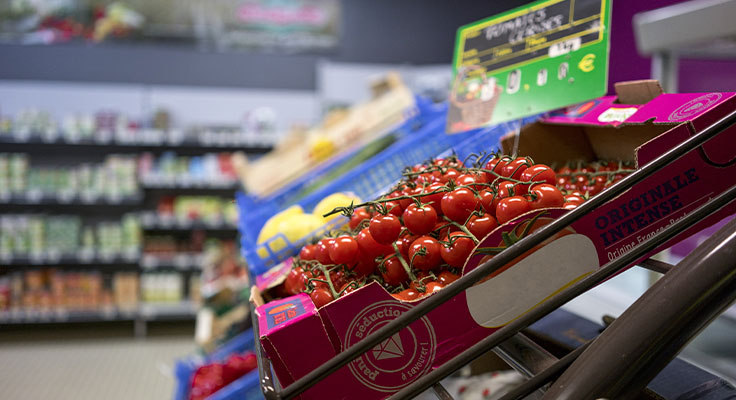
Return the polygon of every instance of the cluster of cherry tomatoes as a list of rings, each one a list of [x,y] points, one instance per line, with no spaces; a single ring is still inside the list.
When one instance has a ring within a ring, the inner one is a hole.
[[[566,200],[570,196],[577,196],[583,199],[596,195],[613,184],[617,182],[630,173],[634,171],[634,166],[629,163],[625,163],[621,161],[599,161],[590,163],[578,162],[570,163],[555,170],[557,177],[557,187],[566,193]]]
[[[625,174],[621,163],[601,163],[561,167],[556,171],[548,165],[534,163],[529,157],[513,157],[495,154],[490,157],[479,157],[469,166],[456,158],[438,159],[406,170],[405,177],[390,193],[375,201],[333,210],[350,216],[349,229],[303,247],[284,283],[285,294],[309,293],[316,306],[320,307],[372,281],[378,281],[398,299],[405,301],[419,299],[440,289],[457,279],[463,266],[480,241],[498,226],[532,210],[551,208],[574,208]]]
[[[235,380],[257,368],[257,357],[252,351],[247,351],[241,354],[236,353],[229,356],[225,362],[214,362],[203,365],[198,368],[193,375],[191,385],[189,400],[203,400]]]

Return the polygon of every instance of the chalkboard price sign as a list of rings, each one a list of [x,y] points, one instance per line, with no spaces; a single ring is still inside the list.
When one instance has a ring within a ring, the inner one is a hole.
[[[605,94],[607,84],[610,16],[611,0],[542,0],[459,28],[453,61],[454,82],[451,94],[448,128],[448,132],[457,132],[527,116],[587,100]]]

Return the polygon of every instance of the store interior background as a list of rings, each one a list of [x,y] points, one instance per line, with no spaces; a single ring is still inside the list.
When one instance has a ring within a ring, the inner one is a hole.
[[[416,91],[440,96],[449,87],[451,76],[450,65],[457,27],[526,3],[522,1],[371,0],[342,0],[338,49],[322,54],[275,54],[251,52],[201,50],[187,45],[137,44],[123,43],[42,45],[0,44],[0,115],[15,115],[28,108],[43,109],[59,120],[68,114],[111,109],[137,119],[149,119],[158,108],[168,109],[175,124],[234,124],[253,109],[270,108],[275,114],[274,140],[291,126],[316,124],[330,107],[365,101],[370,95],[370,80],[390,70],[398,70],[409,86]],[[151,324],[145,337],[136,339],[127,323],[75,324],[13,327],[0,325],[0,387],[4,398],[168,398],[173,387],[171,367],[174,359],[194,351],[192,320],[181,323]],[[675,0],[613,0],[609,78],[609,93],[614,82],[650,78],[651,60],[637,53],[631,17],[640,12],[680,3]],[[645,274],[626,273],[568,308],[597,321],[603,313],[617,315],[646,289],[649,277]],[[679,66],[679,92],[736,91],[736,60],[682,60]],[[719,354],[718,367],[736,380],[736,369],[731,362],[736,356],[726,340],[736,329],[733,320],[719,320],[686,351],[695,360],[704,353]]]

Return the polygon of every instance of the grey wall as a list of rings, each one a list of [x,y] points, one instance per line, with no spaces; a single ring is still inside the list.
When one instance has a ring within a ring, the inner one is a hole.
[[[114,44],[92,45],[76,44],[45,46],[0,45],[0,79],[15,79],[184,85],[315,90],[316,62],[322,57],[333,61],[369,63],[450,64],[456,29],[462,25],[526,3],[522,0],[453,1],[449,0],[342,0],[343,12],[340,46],[335,52],[321,56],[309,55],[284,55],[241,53],[218,53],[203,51],[180,45],[142,45]]]

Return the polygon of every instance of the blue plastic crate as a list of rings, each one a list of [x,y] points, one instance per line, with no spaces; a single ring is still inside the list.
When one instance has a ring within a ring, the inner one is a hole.
[[[252,330],[246,330],[204,357],[194,356],[177,361],[175,365],[176,388],[173,400],[188,400],[191,382],[194,373],[199,366],[214,361],[223,362],[232,354],[254,349],[254,336]],[[210,396],[207,400],[233,400],[238,399],[253,400],[264,399],[260,390],[258,370],[254,370],[237,379]]]
[[[411,134],[319,190],[295,202],[308,212],[324,197],[337,192],[352,192],[365,200],[375,198],[401,178],[404,167],[420,163],[456,147],[457,153],[462,159],[473,151],[492,149],[498,142],[501,136],[516,129],[518,122],[508,123],[451,135],[445,133],[446,118],[444,114],[427,123],[418,131]],[[253,275],[260,275],[289,257],[294,256],[309,238],[339,227],[346,222],[346,218],[341,218],[331,222],[329,226],[321,228],[301,240],[291,243],[283,235],[279,235],[262,244],[256,244],[258,234],[268,217],[293,204],[286,204],[278,209],[271,209],[266,218],[261,214],[248,209],[249,205],[244,195],[238,193],[237,200],[241,213],[241,217],[239,225],[241,233],[241,249]],[[271,247],[276,242],[287,245],[278,251],[273,251]]]
[[[357,149],[347,154],[339,157],[314,169],[277,191],[267,196],[261,197],[253,195],[240,193],[237,197],[238,207],[242,216],[240,225],[242,234],[250,234],[254,236],[253,243],[254,243],[260,229],[268,218],[282,210],[294,204],[302,204],[300,194],[307,186],[320,179],[332,170],[339,167],[354,156],[361,149]],[[446,104],[432,104],[427,99],[416,98],[416,108],[412,115],[407,115],[407,120],[400,127],[393,129],[393,134],[397,139],[395,144],[402,141],[420,131],[439,118],[443,118],[447,110]],[[322,189],[315,193],[325,193]],[[247,239],[245,243],[251,242]]]
[[[538,120],[546,114],[538,114],[518,120],[510,121],[493,126],[488,129],[476,131],[474,135],[464,140],[453,145],[452,148],[441,154],[440,157],[445,157],[454,153],[459,159],[464,160],[470,155],[474,153],[486,152],[487,153],[498,150],[500,138],[505,134],[518,131],[520,127]]]
[[[266,196],[260,196],[245,194],[241,200],[242,206],[247,208],[255,218],[266,219],[288,205],[295,203],[300,192],[306,187],[341,165],[353,158],[362,148],[357,148],[352,151],[348,152],[323,163],[276,191]],[[399,140],[417,130],[426,124],[444,115],[447,111],[447,104],[434,104],[430,100],[420,97],[415,97],[415,107],[405,112],[405,121],[398,126],[387,130]]]

